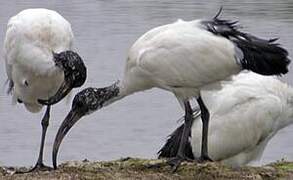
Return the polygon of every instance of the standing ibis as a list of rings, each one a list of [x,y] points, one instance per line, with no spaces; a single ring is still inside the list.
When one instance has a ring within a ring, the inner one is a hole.
[[[55,11],[44,9],[26,9],[11,17],[8,23],[7,28],[4,45],[4,56],[9,84],[9,88],[8,92],[12,94],[13,101],[24,104],[27,110],[31,112],[38,112],[42,109],[43,105],[47,105],[46,111],[41,123],[42,127],[42,133],[40,150],[38,159],[36,165],[30,171],[50,168],[43,164],[43,151],[46,132],[49,123],[50,107],[61,100],[70,92],[72,88],[80,87],[86,80],[86,68],[81,58],[77,53],[72,51],[73,35],[70,23]]]

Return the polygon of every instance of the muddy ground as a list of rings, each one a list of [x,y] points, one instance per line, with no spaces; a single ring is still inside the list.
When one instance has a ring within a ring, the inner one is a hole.
[[[165,164],[165,160],[151,160],[132,158],[126,158],[113,161],[97,162],[82,161],[84,162],[77,161],[67,162],[60,165],[58,170],[52,171],[37,172],[24,174],[14,174],[14,167],[0,167],[0,178],[5,180],[12,179],[20,180],[29,179],[29,180],[52,179],[103,179],[108,180],[125,179],[130,180],[130,179],[153,180],[163,179],[167,180],[172,179],[187,179],[199,180],[203,179],[207,180],[212,179],[247,179],[251,180],[254,179],[258,180],[265,179],[293,179],[293,162],[285,162],[283,161],[274,163],[261,167],[245,167],[238,169],[232,169],[218,163],[206,163],[202,164],[190,163],[184,163],[178,168],[177,172],[173,173],[171,172],[171,168]]]

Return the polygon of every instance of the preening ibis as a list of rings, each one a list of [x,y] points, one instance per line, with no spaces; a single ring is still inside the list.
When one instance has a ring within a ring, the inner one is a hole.
[[[233,77],[231,81],[220,81],[201,89],[201,96],[210,111],[210,118],[208,138],[209,155],[213,160],[222,162],[233,167],[240,167],[260,157],[270,139],[281,129],[293,123],[293,88],[277,79],[276,77],[259,75],[252,72],[243,72]],[[200,149],[202,133],[201,132],[202,125],[200,121],[200,111],[197,109],[194,114],[194,121],[191,130],[191,136],[184,150],[184,154],[191,159],[196,159],[200,157]],[[159,152],[159,157],[175,157],[179,148],[180,139],[183,132],[184,125],[180,125],[169,137],[166,143]],[[215,88],[223,86],[220,89]]]
[[[177,22],[157,27],[147,32],[138,39],[131,47],[128,54],[125,71],[123,79],[107,87],[101,88],[87,88],[77,94],[74,99],[71,110],[63,122],[56,136],[53,151],[53,164],[56,169],[56,158],[59,146],[63,138],[69,130],[81,117],[108,105],[116,101],[133,93],[156,87],[172,92],[185,110],[185,123],[178,152],[175,158],[169,159],[169,164],[176,168],[185,157],[184,154],[184,147],[188,140],[188,136],[192,123],[192,110],[189,102],[192,98],[196,98],[200,108],[203,125],[202,148],[201,155],[199,160],[209,160],[207,143],[209,112],[200,95],[200,89],[207,85],[224,79],[231,75],[239,73],[243,69],[247,69],[263,75],[278,75],[288,73],[287,67],[290,61],[286,50],[275,43],[276,39],[264,40],[247,33],[241,32],[238,28],[237,23],[229,20],[223,20],[218,18],[219,13],[215,17],[208,20],[198,20],[188,21],[178,20]]]
[[[4,55],[6,66],[6,70],[9,83],[9,93],[11,93],[14,101],[19,103],[23,103],[27,110],[31,112],[39,112],[44,104],[48,105],[46,111],[41,123],[42,129],[41,145],[38,160],[35,166],[31,171],[39,169],[48,169],[43,163],[43,151],[46,131],[49,124],[50,106],[56,103],[65,97],[69,93],[72,88],[80,87],[86,81],[86,68],[81,58],[77,53],[72,51],[73,35],[70,23],[55,11],[44,9],[26,9],[11,17],[8,23],[4,46]]]

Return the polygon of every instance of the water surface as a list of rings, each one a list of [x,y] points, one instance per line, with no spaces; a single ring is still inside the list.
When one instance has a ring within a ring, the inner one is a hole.
[[[85,86],[94,86],[98,87],[107,85],[122,77],[127,51],[130,46],[138,37],[151,28],[172,22],[180,18],[187,20],[213,17],[221,5],[224,7],[223,17],[235,18],[241,21],[244,29],[262,37],[280,37],[280,43],[288,48],[291,54],[293,45],[293,2],[289,0],[276,1],[272,0],[260,0],[256,2],[252,0],[209,0],[203,1],[185,0],[147,0],[143,1],[137,0],[91,0],[81,1],[77,0],[65,1],[10,0],[0,2],[0,45],[2,49],[5,30],[8,19],[19,11],[27,8],[42,7],[56,10],[71,22],[75,37],[75,48],[83,57],[88,68],[89,75]],[[152,158],[156,157],[156,153],[166,139],[167,135],[177,126],[176,121],[183,113],[172,94],[161,90],[154,89],[143,93],[137,93],[85,118],[73,128],[62,145],[59,156],[59,161],[72,160],[81,160],[85,158],[92,160],[109,160],[129,156]],[[36,161],[39,148],[41,128],[40,123],[42,113],[34,114],[27,112],[22,105],[12,106],[10,99],[5,93],[3,86],[6,79],[5,68],[2,60],[0,75],[0,164],[11,165],[33,165]],[[290,139],[293,135],[293,127],[288,127],[277,134],[266,149],[260,162],[265,163],[283,158],[293,161],[293,143]],[[45,161],[51,164],[51,150],[54,137],[59,126],[69,109],[71,103],[71,99],[69,104],[60,103],[52,108],[52,114],[45,148]],[[283,80],[293,85],[293,75],[291,71]]]

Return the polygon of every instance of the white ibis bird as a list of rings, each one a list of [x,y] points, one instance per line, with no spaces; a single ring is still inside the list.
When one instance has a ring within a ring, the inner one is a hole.
[[[241,73],[233,77],[231,81],[222,81],[211,85],[207,88],[201,90],[201,96],[206,104],[211,114],[210,119],[208,138],[209,155],[213,160],[220,161],[233,167],[238,167],[246,164],[253,160],[255,160],[261,156],[269,140],[281,129],[293,123],[293,89],[289,86],[276,78],[271,76],[263,76],[251,72],[247,73]],[[194,115],[194,120],[191,131],[191,136],[184,150],[185,155],[192,160],[200,157],[201,133],[200,112],[198,109]],[[184,125],[180,125],[170,136],[166,143],[159,152],[159,157],[175,157],[178,150],[181,136],[183,132]],[[217,86],[223,86],[220,89],[213,88]]]
[[[155,28],[142,35],[131,47],[128,54],[124,76],[122,80],[104,88],[87,88],[77,94],[74,99],[71,110],[61,125],[55,139],[53,150],[53,164],[56,169],[56,157],[61,142],[63,138],[69,130],[81,117],[108,105],[116,101],[133,93],[156,87],[172,92],[176,97],[185,110],[185,124],[179,149],[176,157],[169,160],[169,164],[176,168],[185,157],[183,152],[184,147],[187,142],[192,120],[192,110],[189,102],[192,98],[196,98],[200,108],[203,125],[203,140],[200,160],[211,160],[208,156],[207,141],[209,113],[200,95],[201,88],[211,83],[219,81],[226,78],[231,75],[239,73],[243,69],[247,69],[264,75],[283,74],[287,73],[287,67],[290,62],[287,51],[273,42],[277,39],[265,40],[239,31],[236,22],[232,22],[228,20],[222,20],[218,18],[219,13],[215,17],[208,20],[196,20],[187,22],[182,20]]]
[[[70,92],[72,88],[79,87],[86,81],[86,68],[80,56],[71,50],[73,42],[73,35],[70,23],[55,11],[44,9],[26,9],[11,18],[8,23],[4,46],[4,54],[6,66],[6,70],[9,82],[9,90],[14,100],[25,105],[26,109],[32,112],[39,112],[45,103],[47,106],[46,112],[42,120],[42,134],[40,151],[37,163],[32,170],[42,169],[47,167],[43,164],[43,151],[46,132],[49,122],[50,110],[50,106],[58,102]]]

